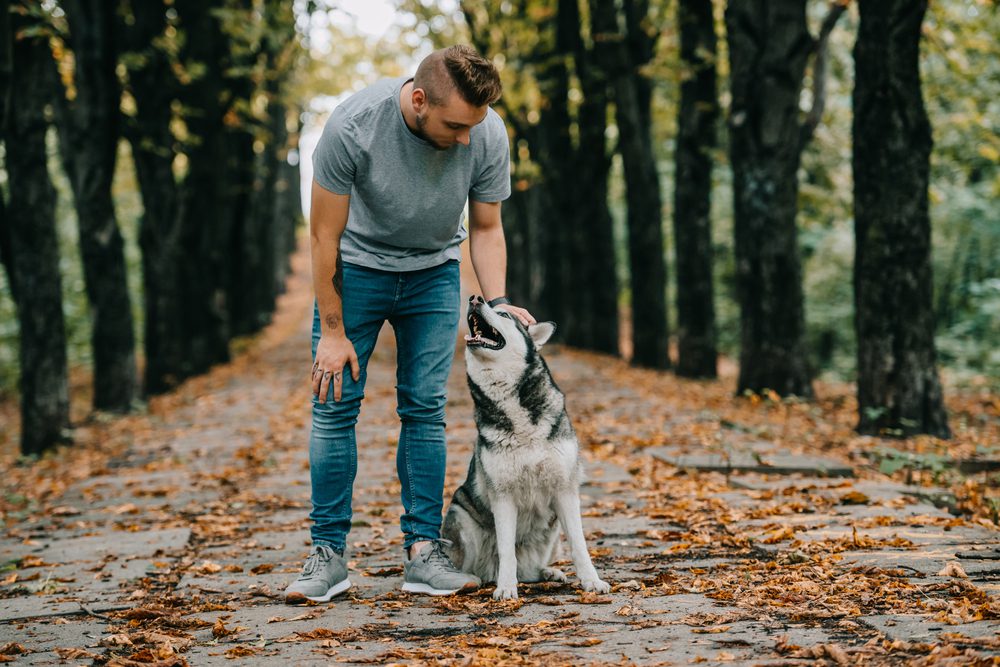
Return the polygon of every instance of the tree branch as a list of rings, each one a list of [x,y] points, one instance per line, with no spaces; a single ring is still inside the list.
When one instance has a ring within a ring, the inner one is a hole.
[[[821,120],[825,108],[826,98],[826,74],[828,59],[828,46],[829,38],[836,24],[849,5],[850,0],[834,0],[830,5],[829,10],[821,25],[820,31],[814,46],[815,57],[812,75],[812,91],[813,95],[812,106],[805,119],[800,130],[800,150],[804,149],[811,140]]]

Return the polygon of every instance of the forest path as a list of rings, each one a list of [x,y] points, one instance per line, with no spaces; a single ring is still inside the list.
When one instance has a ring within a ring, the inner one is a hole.
[[[583,594],[572,583],[522,586],[520,600],[494,603],[489,585],[475,595],[439,599],[402,594],[399,484],[395,472],[396,418],[393,341],[387,326],[370,362],[367,395],[358,427],[359,461],[348,555],[354,589],[328,605],[286,607],[280,595],[308,554],[308,452],[311,289],[307,251],[294,256],[295,273],[273,324],[227,364],[151,403],[150,414],[107,424],[80,425],[81,440],[102,443],[92,452],[78,451],[37,470],[34,483],[47,490],[7,526],[0,548],[0,652],[25,665],[91,661],[119,664],[308,664],[443,661],[437,664],[723,663],[730,664],[844,662],[864,658],[888,664],[931,654],[941,657],[998,654],[1000,539],[985,523],[959,519],[934,506],[932,490],[904,486],[878,474],[849,453],[828,446],[840,428],[815,407],[795,405],[742,405],[733,417],[731,391],[724,383],[684,382],[668,374],[634,369],[617,359],[550,346],[545,353],[581,437],[589,480],[583,488],[584,524],[596,568],[614,587],[609,595]],[[464,476],[476,431],[460,354],[449,378],[447,499]],[[749,465],[788,463],[805,467],[799,474],[699,472],[708,458]],[[827,476],[841,468],[855,477]]]

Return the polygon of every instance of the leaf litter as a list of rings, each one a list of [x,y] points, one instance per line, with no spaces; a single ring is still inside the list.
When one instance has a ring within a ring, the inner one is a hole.
[[[626,470],[626,478],[592,479],[603,491],[588,504],[583,515],[599,521],[589,544],[599,570],[627,571],[608,596],[582,592],[568,584],[525,585],[518,600],[495,602],[488,593],[421,601],[395,592],[346,598],[386,621],[339,629],[310,625],[336,608],[317,605],[291,616],[267,577],[296,571],[299,556],[293,548],[246,564],[226,563],[226,550],[266,549],[253,538],[257,530],[302,530],[308,502],[256,490],[254,481],[284,467],[306,475],[296,454],[309,418],[307,403],[292,395],[278,405],[266,428],[247,426],[239,432],[250,444],[236,448],[232,461],[194,468],[189,458],[169,456],[134,457],[198,429],[174,420],[184,410],[207,415],[238,407],[238,399],[218,398],[231,383],[270,382],[288,370],[268,357],[294,336],[311,304],[308,280],[296,277],[272,326],[226,364],[150,402],[146,413],[113,420],[89,420],[77,397],[86,395],[86,378],[73,376],[75,445],[38,461],[15,465],[14,442],[0,443],[5,473],[0,506],[8,537],[29,546],[40,544],[30,525],[44,525],[47,531],[89,531],[101,526],[88,503],[105,503],[107,520],[124,532],[189,527],[192,537],[182,553],[159,555],[145,577],[123,583],[121,594],[129,609],[105,612],[110,621],[92,645],[53,649],[64,660],[91,660],[105,665],[182,666],[194,646],[218,646],[216,654],[235,660],[271,660],[287,644],[305,644],[319,656],[378,664],[490,665],[578,665],[606,644],[609,629],[657,630],[666,624],[690,627],[693,637],[722,638],[740,623],[756,623],[774,633],[759,658],[829,664],[996,665],[997,640],[947,631],[947,627],[1000,619],[997,597],[955,561],[930,574],[895,566],[857,566],[844,561],[855,553],[904,553],[923,549],[903,529],[985,529],[996,537],[996,477],[902,468],[888,477],[866,461],[880,440],[854,435],[855,407],[851,386],[819,382],[816,403],[785,401],[773,395],[734,398],[735,369],[724,360],[719,382],[689,382],[598,355],[554,347],[551,357],[561,371],[581,369],[564,387],[586,459]],[[677,469],[649,457],[649,447],[669,445],[696,452],[725,453],[728,447],[762,441],[790,454],[824,455],[853,465],[861,481],[892,482],[930,489],[943,485],[950,497],[950,518],[900,512],[917,502],[911,498],[880,499],[846,481],[791,480],[781,488],[737,488],[726,475]],[[1000,401],[976,392],[947,392],[956,437],[946,442],[923,436],[895,442],[893,446],[916,456],[974,457],[984,443],[1000,442]],[[402,546],[395,532],[399,482],[369,486],[366,500],[355,505],[356,520],[373,538],[352,543],[353,559],[384,557]],[[0,583],[0,598],[56,594],[26,587],[42,580],[71,585],[73,578],[50,573],[62,565],[28,554],[8,564]],[[858,621],[866,616],[905,614],[940,623],[944,630],[929,642],[896,641]],[[132,483],[127,475],[186,470],[193,488],[213,493],[218,500],[175,505],[182,485]],[[257,605],[275,609],[266,624],[304,623],[307,629],[256,639],[231,616]],[[418,635],[394,619],[411,608],[454,618],[457,625]],[[798,646],[781,633],[794,627],[821,628],[837,640]],[[669,614],[671,597],[703,596],[706,611],[678,616]],[[399,577],[398,564],[363,565],[354,559],[351,567],[372,578]],[[832,516],[848,532],[818,538],[805,535],[824,526],[801,519]],[[469,446],[460,444],[448,470],[449,491],[461,480]],[[632,546],[624,550],[611,535],[618,520],[643,522],[625,536]],[[11,641],[0,647],[0,662],[33,650]],[[99,478],[122,476],[126,495],[115,497]],[[646,654],[660,656],[685,642],[676,640],[644,647]],[[303,520],[289,524],[269,524],[271,516],[297,510]],[[521,623],[525,607],[548,611],[544,620]],[[739,659],[737,640],[731,649],[712,654],[718,663]],[[373,386],[370,399],[391,401],[391,394]],[[87,571],[103,577],[114,557]],[[846,518],[836,514],[853,508],[875,511]],[[225,576],[246,583],[227,593]],[[203,588],[178,589],[186,576]],[[452,392],[453,403],[469,406],[460,392]],[[80,500],[65,497],[70,489],[82,489]],[[388,421],[386,447],[395,446]],[[731,611],[709,611],[718,602]]]

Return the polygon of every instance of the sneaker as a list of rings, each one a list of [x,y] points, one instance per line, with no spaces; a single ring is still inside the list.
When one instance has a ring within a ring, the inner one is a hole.
[[[454,565],[442,548],[451,544],[448,540],[439,539],[432,541],[411,560],[404,555],[404,583],[402,587],[404,591],[434,595],[449,595],[461,591],[471,591],[476,589],[482,584],[478,577],[461,571]]]
[[[291,604],[300,604],[308,600],[319,602],[325,602],[349,589],[352,585],[348,578],[346,563],[343,557],[326,544],[315,545],[306,561],[301,575],[285,591],[285,602]]]

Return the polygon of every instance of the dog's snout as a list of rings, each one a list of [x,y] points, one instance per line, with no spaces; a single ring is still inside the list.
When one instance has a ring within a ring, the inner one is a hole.
[[[480,295],[474,295],[469,297],[470,305],[479,305],[485,302]]]

